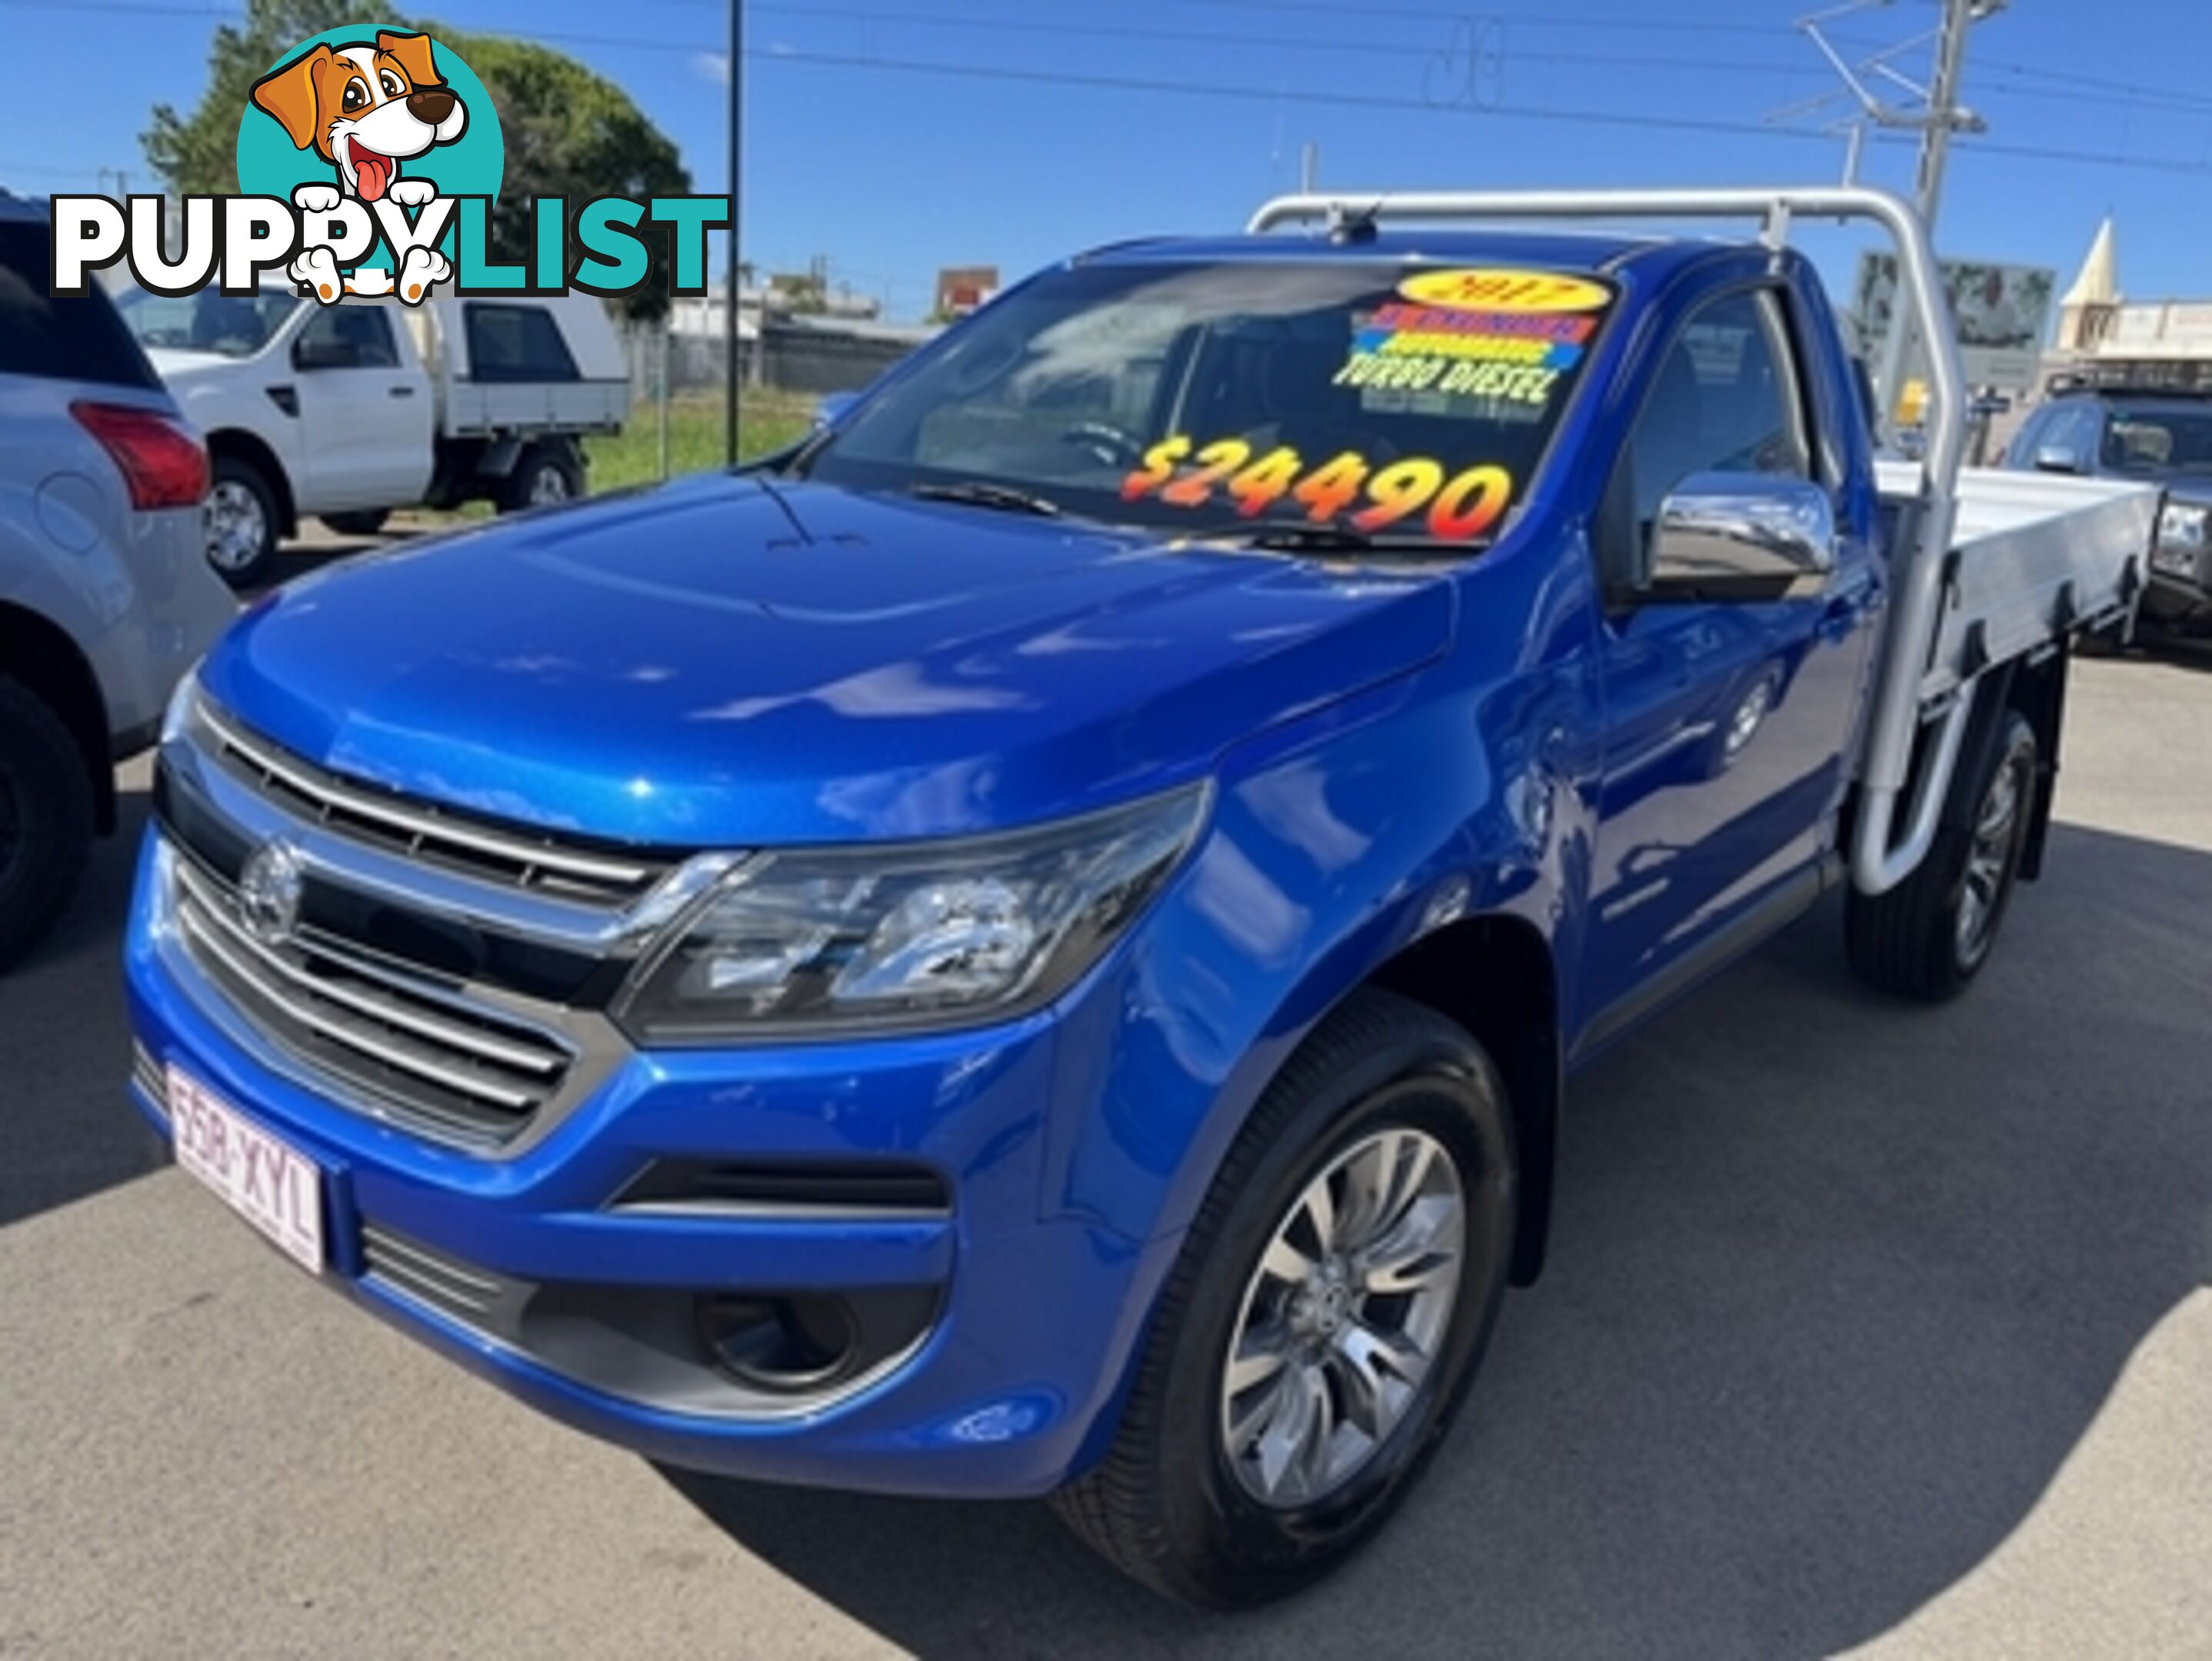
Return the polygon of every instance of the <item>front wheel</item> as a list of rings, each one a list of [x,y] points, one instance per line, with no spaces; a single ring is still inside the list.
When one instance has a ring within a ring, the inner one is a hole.
[[[1480,1361],[1504,1288],[1515,1218],[1514,1148],[1503,1093],[1480,1046],[1452,1021],[1389,993],[1359,992],[1320,1027],[1269,1088],[1222,1167],[1163,1293],[1118,1435],[1102,1464],[1054,1496],[1055,1507],[1080,1537],[1130,1575],[1174,1599],[1214,1608],[1261,1603],[1305,1587],[1351,1555],[1395,1511],[1441,1440]]]
[[[1979,777],[1954,781],[1964,812],[1948,813],[1922,863],[1902,883],[1879,896],[1850,893],[1846,906],[1846,950],[1856,973],[1877,989],[1925,1002],[1942,1002],[1962,991],[1986,962],[2010,899],[2033,818],[2038,774],[2039,746],[2033,726],[2015,710],[2001,713],[1996,742]]]

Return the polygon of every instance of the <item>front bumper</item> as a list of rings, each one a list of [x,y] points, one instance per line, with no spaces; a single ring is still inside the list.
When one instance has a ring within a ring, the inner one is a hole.
[[[329,1280],[366,1306],[555,1417],[661,1462],[738,1476],[888,1492],[971,1496],[1032,1496],[1059,1486],[1097,1445],[1151,1298],[1180,1240],[1169,1235],[1141,1244],[1075,1216],[1048,1216],[1041,1203],[1049,1120],[1065,1093],[1054,1011],[986,1032],[859,1042],[632,1055],[545,1136],[509,1157],[482,1157],[441,1146],[331,1100],[236,1021],[163,927],[154,873],[156,831],[143,856],[125,967],[141,1056],[131,1088],[141,1110],[166,1131],[161,1076],[179,1066],[323,1167]],[[818,1410],[762,1413],[663,1325],[639,1341],[661,1355],[644,1373],[582,1367],[530,1335],[574,1326],[501,1319],[435,1294],[435,1283],[393,1270],[390,1241],[492,1284],[561,1289],[570,1310],[593,1299],[683,1304],[703,1293],[855,1294],[883,1288],[933,1288],[934,1318],[917,1341],[861,1386]],[[665,1161],[809,1161],[820,1167],[890,1155],[942,1173],[951,1203],[937,1215],[623,1204],[641,1173]],[[386,1241],[383,1268],[364,1240]]]
[[[2164,543],[2154,551],[2149,575],[2141,606],[2142,618],[2155,624],[2175,626],[2212,621],[2212,547],[2189,549]]]

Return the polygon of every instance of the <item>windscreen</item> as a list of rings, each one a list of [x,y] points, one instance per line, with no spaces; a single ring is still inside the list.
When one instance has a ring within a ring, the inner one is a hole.
[[[2113,408],[2105,436],[2103,464],[2123,470],[2152,473],[2170,471],[2212,472],[2212,407],[2119,407]]]
[[[230,297],[212,288],[191,295],[161,296],[132,287],[117,297],[123,318],[142,345],[150,348],[191,350],[241,359],[259,350],[299,302],[295,296],[280,292]]]
[[[1614,295],[1609,285],[1583,275],[1515,270],[1420,267],[1336,258],[1324,260],[1079,266],[1046,276],[987,306],[857,410],[807,463],[809,476],[860,489],[933,492],[966,483],[1019,490],[1036,505],[1109,522],[1207,535],[1250,533],[1285,524],[1473,546],[1492,538],[1528,489]]]
[[[159,386],[150,367],[117,322],[113,306],[96,284],[82,296],[55,296],[50,291],[52,251],[50,230],[45,223],[27,221],[0,222],[0,373],[143,388]]]

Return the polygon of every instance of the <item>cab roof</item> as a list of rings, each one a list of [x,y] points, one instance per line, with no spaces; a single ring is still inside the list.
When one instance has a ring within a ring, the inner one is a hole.
[[[1753,245],[1696,238],[1650,238],[1617,233],[1546,231],[1472,230],[1419,226],[1378,227],[1371,234],[1335,240],[1323,232],[1278,232],[1213,238],[1158,238],[1114,245],[1083,256],[1078,263],[1121,264],[1182,263],[1280,263],[1334,260],[1525,266],[1559,271],[1632,276],[1641,283],[1662,284],[1680,270],[1718,252]]]

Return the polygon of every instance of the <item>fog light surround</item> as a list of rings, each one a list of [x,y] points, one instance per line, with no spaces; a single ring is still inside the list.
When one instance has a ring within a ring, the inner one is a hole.
[[[694,1304],[694,1331],[703,1357],[720,1373],[750,1393],[787,1400],[826,1398],[896,1365],[916,1349],[934,1325],[942,1295],[938,1287],[866,1288],[846,1293],[720,1291],[700,1294]]]
[[[781,1298],[743,1294],[709,1294],[698,1300],[697,1323],[701,1343],[717,1367],[748,1388],[772,1394],[805,1394],[830,1389],[852,1373],[860,1354],[860,1333],[850,1306],[841,1298],[819,1294]]]

